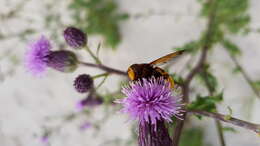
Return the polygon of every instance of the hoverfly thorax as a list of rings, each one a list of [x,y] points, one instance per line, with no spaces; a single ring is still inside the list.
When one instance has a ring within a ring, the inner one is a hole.
[[[175,58],[176,58],[185,52],[184,50],[179,50],[181,51],[174,52],[157,59],[149,63],[138,64],[134,64],[129,67],[127,72],[130,79],[134,81],[137,80],[144,78],[148,79],[149,78],[153,77],[157,78],[162,77],[166,80],[170,82],[172,88],[174,86],[174,82],[170,75],[165,71],[162,68],[158,67],[158,65],[166,63],[169,61],[174,59]]]
[[[157,71],[156,71],[155,67],[150,64],[135,64],[131,65],[128,69],[128,75],[131,80],[137,80],[142,78],[161,77],[161,74]]]

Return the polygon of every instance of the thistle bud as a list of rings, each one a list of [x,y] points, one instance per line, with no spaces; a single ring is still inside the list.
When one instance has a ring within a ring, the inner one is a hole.
[[[90,93],[92,94],[90,94],[85,98],[81,100],[76,104],[76,108],[78,111],[82,111],[86,106],[90,107],[94,107],[100,105],[104,102],[102,98],[103,97],[101,97],[96,94]]]
[[[69,51],[62,50],[60,51],[52,51],[48,56],[48,60],[47,64],[49,68],[50,67],[56,70],[63,72],[74,72],[77,67],[77,65],[78,61],[76,56],[73,52]]]
[[[64,30],[64,38],[69,46],[73,47],[74,48],[79,48],[84,47],[87,43],[87,36],[84,32],[77,28],[73,27],[69,27]]]
[[[85,93],[89,91],[89,90],[93,88],[93,80],[90,75],[84,74],[82,74],[78,76],[74,81],[74,86],[76,90],[80,93]]]

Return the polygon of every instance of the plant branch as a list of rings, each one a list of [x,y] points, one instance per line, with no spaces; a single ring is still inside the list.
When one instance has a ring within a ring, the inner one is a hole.
[[[205,116],[216,119],[217,120],[225,122],[231,124],[241,127],[246,129],[251,130],[259,134],[260,134],[260,124],[256,124],[241,120],[233,117],[227,118],[225,117],[227,116],[222,114],[210,112],[199,110],[188,110],[189,113],[195,114],[203,116]]]
[[[93,76],[92,75],[92,79],[96,79],[102,77],[108,76],[110,74],[108,73],[104,73],[100,74],[97,75]]]
[[[215,124],[217,129],[219,141],[220,141],[221,146],[226,146],[225,141],[225,140],[222,128],[222,123],[219,121],[215,119]],[[212,89],[210,85],[210,83],[207,77],[203,76],[204,80],[205,80],[205,84],[210,96],[213,96],[214,94],[213,92],[215,91],[213,90]],[[206,71],[205,67],[204,67],[202,72],[206,72]]]
[[[85,49],[95,61],[97,64],[101,64],[101,62],[98,57],[94,55],[94,54],[87,45],[84,47]]]
[[[215,119],[215,124],[217,128],[217,129],[219,140],[221,144],[221,146],[226,146],[223,132],[223,127],[220,121],[219,121]]]
[[[123,71],[109,67],[101,64],[97,64],[84,62],[79,61],[79,62],[81,65],[91,67],[100,69],[109,73],[118,74],[118,75],[127,76],[127,73],[124,71]]]
[[[241,66],[235,57],[235,56],[232,55],[227,51],[231,59],[234,63],[235,65],[239,70],[244,78],[251,88],[252,90],[259,99],[260,99],[260,93],[256,87],[255,87],[253,82],[242,66]]]
[[[183,100],[185,103],[189,102],[189,98],[188,100],[189,94],[190,82],[192,81],[194,77],[202,68],[207,57],[207,53],[210,48],[211,48],[212,42],[212,36],[214,32],[215,19],[216,15],[217,4],[217,0],[209,0],[210,4],[212,7],[209,17],[207,29],[206,34],[204,39],[204,43],[202,47],[202,52],[200,58],[198,62],[192,70],[191,70],[183,84]],[[186,117],[186,112],[183,116],[183,120],[177,120],[177,122],[176,126],[174,130],[173,139],[173,146],[178,146],[184,124]]]

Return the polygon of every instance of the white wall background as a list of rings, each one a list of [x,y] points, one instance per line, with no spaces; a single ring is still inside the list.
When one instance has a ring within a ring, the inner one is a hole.
[[[24,70],[22,61],[27,42],[20,41],[14,38],[6,40],[0,42],[0,67],[1,75],[0,90],[0,146],[39,146],[44,145],[38,141],[43,126],[54,125],[58,125],[64,115],[75,112],[75,102],[79,100],[82,95],[78,94],[73,90],[72,83],[74,78],[80,73],[86,72],[93,75],[98,73],[95,69],[86,68],[82,68],[71,74],[64,74],[51,70],[48,73],[45,78],[34,78]],[[203,30],[205,26],[205,20],[199,18],[199,13],[200,5],[194,0],[125,0],[120,2],[120,9],[134,15],[140,13],[145,14],[151,11],[156,13],[151,16],[130,19],[122,23],[122,28],[123,40],[117,51],[111,51],[105,48],[101,52],[101,59],[108,65],[124,70],[131,64],[137,62],[148,62],[170,52],[173,46],[180,46],[186,42],[197,38]],[[220,83],[225,91],[225,100],[223,104],[219,106],[220,113],[227,113],[227,105],[233,108],[233,116],[238,118],[257,123],[260,123],[259,109],[260,103],[257,99],[253,100],[251,116],[248,116],[245,111],[247,105],[251,98],[255,98],[251,90],[243,78],[239,75],[230,75],[229,70],[232,66],[232,62],[224,51],[220,48],[216,48],[214,52],[211,53],[214,64],[213,68],[220,81]],[[125,122],[126,116],[119,114],[114,114],[104,125],[100,134],[93,136],[94,130],[90,128],[86,131],[82,132],[78,131],[78,125],[85,120],[83,117],[73,122],[65,124],[59,133],[56,134],[51,140],[51,146],[106,146],[102,142],[116,137],[126,139],[130,138],[130,124]],[[8,20],[0,22],[0,32],[8,34],[17,32],[26,28],[30,27],[39,29],[39,33],[29,39],[34,39],[42,34],[49,34],[48,30],[43,30],[43,17],[48,11],[44,9],[43,4],[52,1],[30,0],[20,14],[22,18]],[[259,79],[260,73],[259,63],[260,61],[260,33],[251,33],[245,37],[236,37],[232,39],[242,47],[244,56],[239,60],[250,76],[254,79]],[[239,133],[225,133],[227,146],[260,146],[260,137],[250,131],[236,127]],[[213,120],[207,119],[195,123],[206,128],[206,142],[218,146],[217,134]],[[250,13],[252,17],[251,27],[256,29],[260,27],[260,17],[259,12],[260,4],[260,0],[251,0]],[[66,8],[68,1],[62,0],[56,2],[58,7],[55,11],[63,13],[62,19],[64,23],[71,23]],[[7,13],[13,6],[22,1],[14,0],[10,1],[4,0],[0,0],[0,13]],[[108,79],[103,90],[107,89],[113,91],[117,85],[117,77],[113,76]],[[95,110],[96,114],[93,119],[86,119],[92,122],[102,117],[104,109],[99,108]],[[89,38],[90,47],[95,48],[99,39],[95,38]],[[18,56],[17,61],[19,63],[16,67],[10,61],[11,56]],[[89,61],[89,56],[82,56],[85,60]],[[27,19],[37,20],[34,22],[28,22]],[[6,51],[10,51],[7,57],[5,55]],[[178,72],[180,65],[175,67]],[[62,28],[58,31],[62,34]],[[47,117],[53,118],[49,121]]]

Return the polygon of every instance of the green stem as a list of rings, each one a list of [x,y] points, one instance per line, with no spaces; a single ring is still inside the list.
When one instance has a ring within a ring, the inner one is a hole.
[[[84,66],[96,68],[98,68],[109,73],[112,73],[120,75],[127,77],[127,73],[124,71],[112,68],[101,64],[97,64],[85,62],[79,61],[78,63]]]
[[[256,97],[260,98],[260,94],[258,90],[254,85],[254,82],[253,81],[246,72],[244,68],[240,65],[236,57],[229,53],[231,52],[227,51],[231,59],[235,65],[239,70],[243,77],[251,88],[254,93],[255,93]]]
[[[193,79],[196,74],[201,71],[202,68],[207,57],[208,50],[212,47],[212,36],[214,36],[214,27],[216,19],[217,6],[218,0],[210,0],[209,2],[211,6],[210,14],[208,20],[207,28],[206,33],[204,40],[204,43],[202,47],[202,52],[200,58],[198,62],[195,66],[189,73],[183,85],[183,101],[186,103],[190,102],[189,101],[189,97],[190,83]],[[176,126],[174,130],[173,139],[173,146],[179,146],[179,141],[182,133],[182,129],[183,129],[186,117],[186,114],[183,115],[183,120],[177,120]]]
[[[103,79],[100,83],[96,88],[96,90],[101,87],[108,77],[110,75],[108,74],[106,75],[105,75]]]
[[[110,74],[108,73],[101,73],[103,74],[99,74],[92,77],[94,79],[100,78],[101,77],[108,76]]]
[[[96,51],[96,57],[99,58],[99,54],[101,46],[101,43],[99,43],[97,48]]]
[[[215,122],[217,129],[219,137],[219,140],[221,144],[221,146],[226,146],[223,132],[223,127],[220,121],[219,121],[215,119]]]
[[[260,134],[260,124],[256,124],[245,121],[232,117],[231,117],[227,119],[226,120],[226,115],[225,115],[218,113],[210,112],[201,110],[197,110],[193,109],[195,110],[187,110],[188,113],[192,113],[198,115],[209,117],[215,119],[219,121],[225,122],[229,124],[235,125],[246,129],[251,130],[257,133],[258,134]]]
[[[98,57],[95,56],[93,52],[92,52],[88,46],[84,47],[84,48],[91,56],[95,61],[97,64],[101,64],[101,62],[98,58]]]

